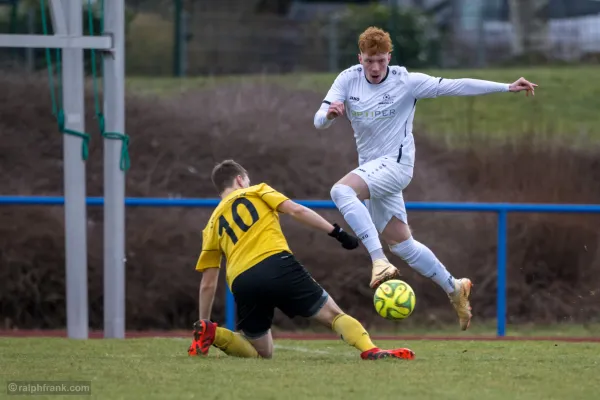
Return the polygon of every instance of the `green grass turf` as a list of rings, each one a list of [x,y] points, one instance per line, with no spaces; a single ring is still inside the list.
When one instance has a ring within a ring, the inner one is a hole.
[[[429,326],[416,324],[412,324],[408,321],[390,322],[385,329],[368,329],[371,335],[388,335],[405,336],[456,337],[466,336],[477,337],[490,337],[496,336],[497,329],[495,320],[491,320],[483,321],[474,319],[468,331],[460,331],[458,322],[450,324],[438,324]],[[506,328],[506,336],[523,337],[546,337],[567,338],[571,337],[580,338],[600,338],[600,323],[595,323],[579,324],[566,322],[564,323],[546,324],[534,323],[528,324],[524,323],[516,324],[508,322]],[[321,333],[330,333],[316,324],[314,332]]]
[[[174,399],[191,398],[214,399],[282,399],[288,397],[296,399],[368,399],[389,398],[400,399],[503,399],[597,399],[600,344],[576,344],[545,342],[442,342],[420,341],[378,343],[385,347],[408,346],[418,354],[415,361],[391,360],[363,361],[358,358],[358,352],[341,341],[276,341],[276,357],[271,360],[250,360],[231,358],[213,348],[209,358],[189,358],[186,353],[188,339],[147,339],[74,341],[66,339],[2,339],[0,343],[1,397],[6,393],[6,383],[13,380],[56,380],[91,381],[92,397],[112,399]],[[62,396],[38,397],[56,399]]]
[[[564,137],[575,146],[589,144],[590,140],[600,137],[600,81],[596,79],[597,67],[580,66],[582,67],[518,68],[475,70],[428,70],[418,71],[447,78],[469,77],[509,83],[523,76],[539,85],[535,98],[524,94],[496,94],[474,97],[451,97],[423,100],[418,103],[415,122],[421,131],[445,137],[448,142],[459,144],[465,141],[470,135],[483,136],[495,139],[504,139],[525,134],[544,139],[548,137]],[[127,85],[130,90],[145,93],[168,95],[184,90],[213,88],[223,85],[244,82],[273,83],[294,89],[315,91],[324,96],[336,74],[291,74],[276,76],[245,76],[212,78],[200,77],[179,79],[165,78],[127,77]]]

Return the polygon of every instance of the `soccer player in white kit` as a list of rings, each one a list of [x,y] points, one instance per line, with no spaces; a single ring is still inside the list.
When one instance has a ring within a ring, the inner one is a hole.
[[[383,251],[379,233],[392,252],[398,256],[419,273],[431,279],[445,291],[458,315],[461,329],[465,330],[469,327],[472,316],[469,298],[472,284],[468,278],[455,279],[429,248],[414,239],[408,226],[406,209],[402,192],[412,180],[415,157],[415,147],[412,129],[417,100],[442,96],[470,96],[504,92],[525,92],[534,94],[535,85],[522,78],[510,84],[471,79],[446,79],[408,71],[402,66],[389,66],[392,44],[389,34],[377,27],[370,27],[359,36],[359,64],[345,70],[338,75],[314,117],[314,124],[317,129],[325,129],[331,126],[339,116],[347,115],[353,128],[359,159],[359,166],[341,179],[331,188],[331,197],[346,221],[370,253],[373,263],[370,287],[375,288],[385,281],[400,276],[397,268],[389,262]]]

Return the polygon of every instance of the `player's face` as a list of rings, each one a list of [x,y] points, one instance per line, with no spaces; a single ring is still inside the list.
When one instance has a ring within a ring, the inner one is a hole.
[[[371,83],[376,84],[380,83],[385,77],[387,72],[387,68],[391,59],[391,54],[387,53],[383,53],[372,55],[361,53],[359,56],[359,61],[364,68],[366,77]]]

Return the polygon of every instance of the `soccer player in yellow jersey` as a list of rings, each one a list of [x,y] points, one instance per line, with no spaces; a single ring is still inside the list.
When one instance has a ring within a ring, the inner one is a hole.
[[[273,354],[273,343],[271,328],[275,308],[279,309],[289,317],[301,316],[313,319],[327,326],[340,335],[343,340],[360,351],[362,360],[387,358],[414,359],[414,352],[406,348],[383,350],[374,345],[365,329],[357,320],[343,312],[329,295],[297,260],[290,249],[279,223],[279,213],[288,214],[297,221],[326,233],[340,242],[344,248],[350,250],[359,246],[358,239],[344,231],[336,224],[331,224],[314,211],[294,202],[265,183],[251,186],[247,171],[233,160],[224,160],[212,170],[212,180],[222,200],[216,208],[203,231],[202,250],[195,269],[202,272],[199,294],[199,319],[194,325],[194,339],[188,351],[188,355],[207,355],[211,345],[232,356],[255,358],[271,358]],[[221,261],[223,254],[226,260],[226,279],[235,299],[237,310],[237,328],[241,334],[218,326],[210,320]]]

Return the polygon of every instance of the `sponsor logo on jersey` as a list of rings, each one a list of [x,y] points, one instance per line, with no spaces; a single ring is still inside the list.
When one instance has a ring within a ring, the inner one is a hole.
[[[352,110],[351,113],[352,117],[358,119],[381,119],[394,118],[396,109],[385,109],[387,110],[367,111],[356,111]]]

